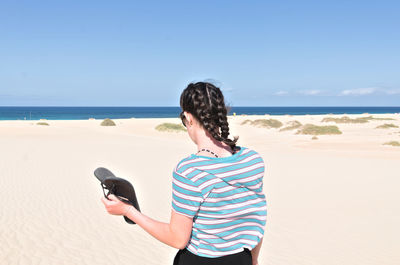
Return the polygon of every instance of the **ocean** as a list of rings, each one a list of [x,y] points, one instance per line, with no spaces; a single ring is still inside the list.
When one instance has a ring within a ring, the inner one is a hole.
[[[37,120],[41,119],[54,120],[85,120],[91,118],[100,119],[109,118],[113,119],[122,118],[165,118],[178,117],[181,110],[180,107],[0,107],[0,120]],[[240,106],[236,107],[231,107],[229,114],[236,113],[236,115],[246,114],[249,115],[262,115],[266,114],[275,115],[302,115],[307,114],[311,115],[322,114],[358,114],[367,113],[371,114],[386,113],[400,113],[400,107],[351,107],[247,107]]]

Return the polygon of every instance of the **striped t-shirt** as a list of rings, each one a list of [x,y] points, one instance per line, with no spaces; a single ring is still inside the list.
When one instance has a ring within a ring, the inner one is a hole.
[[[263,237],[267,211],[265,197],[263,190],[264,161],[256,151],[240,146],[240,150],[231,156],[218,158],[195,155],[193,154],[181,160],[173,171],[172,196],[172,208],[179,213],[193,218],[193,224],[191,236],[186,248],[191,252],[199,256],[208,257],[218,257],[241,252],[244,248],[253,249]]]

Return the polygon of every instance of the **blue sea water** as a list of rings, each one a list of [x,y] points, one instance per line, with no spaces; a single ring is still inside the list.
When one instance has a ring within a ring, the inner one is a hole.
[[[110,118],[116,119],[119,118],[163,118],[178,117],[181,110],[180,107],[0,107],[0,120],[37,120],[41,119],[56,120],[83,120],[91,118],[99,119]],[[294,115],[301,115],[308,114],[312,115],[321,114],[357,114],[368,113],[372,114],[385,113],[400,113],[400,106],[396,107],[306,107],[244,107],[231,107],[229,114],[237,113],[236,115],[246,114],[249,115],[262,115],[266,114],[275,115],[283,115],[287,114]]]

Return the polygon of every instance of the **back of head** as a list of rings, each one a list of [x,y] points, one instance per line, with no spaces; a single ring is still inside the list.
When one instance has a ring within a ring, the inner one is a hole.
[[[196,83],[190,83],[183,91],[180,98],[180,104],[182,111],[186,111],[192,114],[210,134],[215,139],[229,145],[234,151],[236,148],[236,143],[239,137],[234,137],[234,141],[229,139],[229,125],[227,119],[227,113],[228,111],[224,101],[224,97],[220,89],[211,83],[205,82],[198,82]]]

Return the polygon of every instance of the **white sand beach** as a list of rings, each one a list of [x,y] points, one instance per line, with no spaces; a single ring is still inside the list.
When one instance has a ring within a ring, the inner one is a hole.
[[[171,264],[177,250],[160,243],[136,225],[128,225],[121,217],[108,215],[99,199],[103,196],[100,184],[92,173],[98,166],[106,167],[119,176],[127,179],[135,186],[142,213],[161,221],[169,221],[171,206],[171,185],[172,171],[178,161],[197,151],[186,132],[161,132],[154,129],[157,125],[165,122],[180,123],[178,118],[152,119],[115,119],[116,127],[100,127],[101,120],[67,121],[46,121],[50,126],[36,125],[37,121],[0,121],[0,191],[1,195],[0,220],[0,264],[85,264],[152,265]],[[264,241],[259,260],[259,265],[339,265],[400,264],[400,195],[400,147],[382,144],[392,141],[400,141],[400,128],[376,129],[381,124],[392,124],[400,127],[400,114],[377,114],[337,115],[229,116],[231,135],[239,135],[238,145],[251,148],[261,153],[266,165],[264,188],[268,205],[268,215]],[[273,128],[263,128],[241,123],[248,119],[278,119],[286,126],[289,121],[298,120],[301,124],[336,125],[342,133],[337,135],[317,135],[318,139],[312,140],[313,135],[296,134],[297,129],[284,131]],[[373,120],[358,124],[337,124],[333,122],[320,122],[325,117],[366,117],[371,115],[376,118],[391,118],[395,120]]]

